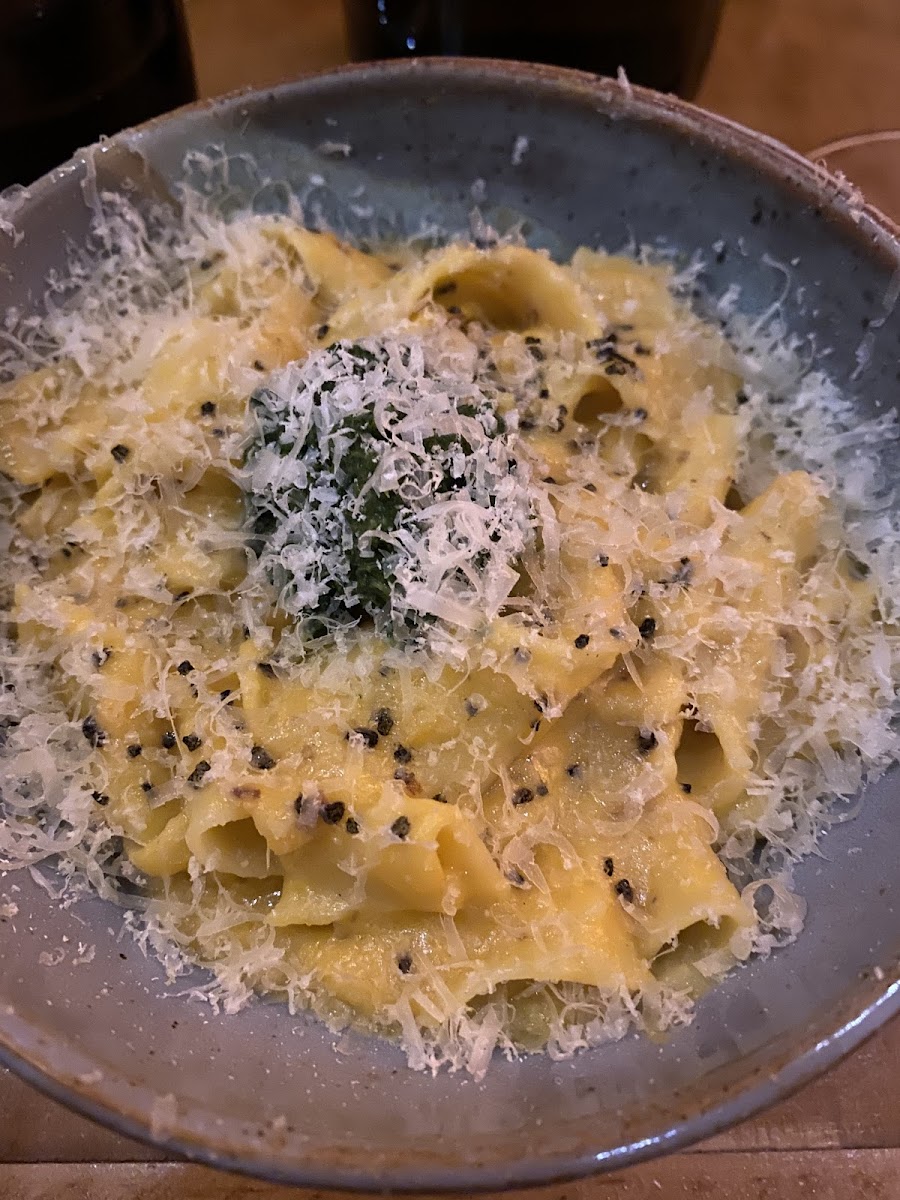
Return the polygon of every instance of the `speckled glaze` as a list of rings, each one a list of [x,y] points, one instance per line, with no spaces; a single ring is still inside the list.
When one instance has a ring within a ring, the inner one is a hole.
[[[111,933],[117,915],[97,900],[64,910],[25,874],[0,879],[0,894],[18,904],[18,914],[0,923],[0,1057],[51,1095],[118,1129],[200,1160],[299,1184],[375,1189],[471,1189],[541,1182],[604,1170],[685,1145],[749,1114],[822,1070],[900,1008],[900,829],[896,773],[870,789],[859,816],[827,833],[823,857],[805,862],[797,879],[810,904],[807,930],[796,944],[735,974],[701,1002],[696,1022],[660,1046],[633,1038],[559,1064],[542,1057],[496,1063],[482,1084],[461,1076],[412,1074],[397,1049],[354,1034],[339,1043],[316,1023],[266,1002],[226,1017],[163,986],[160,967]],[[867,414],[896,403],[900,315],[895,309],[900,250],[893,227],[787,149],[680,102],[577,73],[507,63],[441,60],[368,65],[182,110],[76,159],[0,209],[23,237],[15,239],[0,220],[0,305],[39,306],[47,271],[64,263],[66,239],[83,240],[97,186],[161,193],[181,174],[186,149],[219,145],[231,159],[230,172],[206,175],[223,206],[252,198],[259,210],[283,208],[292,185],[339,229],[360,235],[374,224],[379,230],[467,229],[475,195],[485,219],[503,228],[520,221],[530,241],[564,255],[579,244],[662,244],[705,257],[700,284],[717,292],[738,283],[744,310],[760,314],[779,298],[789,328],[827,354],[828,368]],[[94,943],[97,955],[89,965],[40,966],[40,950]]]

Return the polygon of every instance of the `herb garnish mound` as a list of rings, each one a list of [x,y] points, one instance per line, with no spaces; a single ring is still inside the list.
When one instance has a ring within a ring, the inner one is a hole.
[[[250,398],[255,428],[245,456],[246,480],[253,541],[260,567],[279,590],[279,605],[315,636],[372,618],[381,633],[411,633],[436,620],[474,630],[499,611],[519,577],[515,562],[531,542],[535,517],[526,467],[513,455],[513,433],[496,407],[491,387],[480,382],[476,355],[434,346],[409,336],[402,341],[365,339],[336,343],[279,372]]]

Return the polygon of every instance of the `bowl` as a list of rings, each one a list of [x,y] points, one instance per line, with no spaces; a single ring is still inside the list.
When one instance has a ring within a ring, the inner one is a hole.
[[[458,1190],[535,1184],[622,1166],[705,1137],[757,1110],[826,1068],[900,1008],[900,832],[897,773],[868,788],[856,819],[834,825],[796,879],[809,904],[808,926],[797,942],[734,973],[700,1002],[695,1022],[659,1042],[631,1037],[560,1063],[543,1056],[494,1063],[484,1079],[412,1073],[398,1048],[352,1032],[337,1039],[315,1021],[262,1001],[227,1016],[183,994],[203,973],[167,989],[159,964],[122,933],[118,914],[98,899],[59,904],[50,868],[0,879],[0,1058],[51,1096],[125,1133],[204,1162],[308,1186]],[[661,245],[704,258],[697,285],[716,294],[737,283],[743,310],[763,314],[778,304],[789,331],[814,345],[833,376],[866,415],[890,407],[896,399],[900,311],[895,307],[900,250],[896,229],[825,174],[777,143],[675,100],[581,73],[483,60],[416,60],[362,66],[180,110],[80,155],[27,190],[0,200],[0,306],[38,310],[47,272],[64,265],[67,243],[83,243],[98,192],[106,188],[159,197],[185,172],[223,206],[251,202],[258,211],[283,210],[293,187],[340,231],[353,235],[367,205],[386,218],[383,231],[467,230],[476,201],[484,219],[504,228],[519,222],[529,242],[563,256],[578,245]]]

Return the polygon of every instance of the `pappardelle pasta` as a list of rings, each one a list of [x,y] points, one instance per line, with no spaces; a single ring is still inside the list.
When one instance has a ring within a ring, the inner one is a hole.
[[[519,244],[368,253],[282,218],[244,218],[219,229],[202,256],[186,257],[178,304],[145,309],[97,353],[77,346],[5,385],[0,402],[0,465],[10,480],[11,552],[23,566],[11,602],[16,668],[65,710],[79,750],[56,814],[122,839],[125,878],[158,943],[169,942],[214,971],[231,1001],[260,990],[313,1006],[330,1020],[402,1035],[412,1062],[462,1061],[481,1071],[484,1045],[574,1048],[639,1022],[658,1028],[684,1015],[692,997],[776,937],[771,907],[790,900],[777,880],[758,892],[790,827],[836,785],[829,763],[842,762],[850,792],[887,750],[856,735],[888,705],[860,650],[884,639],[871,578],[847,547],[823,483],[807,471],[770,469],[757,490],[748,488],[752,415],[763,403],[723,335],[674,294],[670,269],[580,248],[565,267]],[[8,771],[23,773],[28,720],[10,726]]]

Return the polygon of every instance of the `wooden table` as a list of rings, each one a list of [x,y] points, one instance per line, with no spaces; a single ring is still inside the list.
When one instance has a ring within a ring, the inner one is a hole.
[[[520,1194],[534,1200],[791,1200],[900,1200],[900,1023],[894,1023],[820,1080],[756,1118],[685,1153],[592,1181]],[[701,104],[781,138],[801,151],[848,133],[900,126],[900,0],[731,0],[700,98]],[[79,1118],[37,1094],[17,1079],[0,1072],[0,1200],[260,1200],[314,1196],[164,1160],[161,1155]],[[265,84],[344,61],[345,52],[339,0],[187,0],[201,93],[210,95],[247,84]]]

